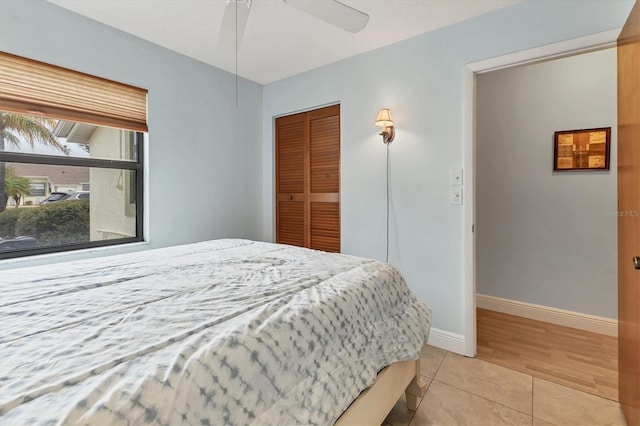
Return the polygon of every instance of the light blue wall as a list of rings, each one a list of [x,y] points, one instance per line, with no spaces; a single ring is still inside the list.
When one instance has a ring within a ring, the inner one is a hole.
[[[449,27],[265,86],[241,80],[239,109],[234,109],[234,76],[79,16],[41,0],[0,0],[0,49],[25,56],[149,89],[149,123],[150,127],[149,176],[150,248],[227,236],[273,240],[273,117],[338,101],[342,104],[342,252],[383,259],[384,255],[385,193],[385,150],[373,122],[379,107],[390,107],[398,126],[396,140],[391,147],[392,185],[391,262],[400,267],[413,291],[433,308],[433,327],[456,333],[463,333],[462,230],[462,207],[448,205],[449,169],[462,166],[462,70],[466,63],[622,26],[632,4],[632,0],[531,0]],[[78,257],[70,254],[57,260]]]
[[[624,0],[536,0],[526,1],[471,20],[264,86],[263,96],[263,239],[273,240],[274,194],[273,117],[334,102],[341,102],[341,152],[342,252],[384,259],[385,249],[385,149],[373,123],[379,107],[389,107],[397,124],[396,138],[391,147],[392,216],[391,223],[391,262],[400,268],[413,291],[433,309],[433,327],[455,333],[463,334],[463,278],[462,207],[448,204],[450,169],[462,167],[462,110],[463,66],[468,63],[623,26],[633,2]]]
[[[240,78],[239,107],[235,108],[235,79],[233,75],[70,12],[42,0],[0,0],[0,50],[148,89],[149,156],[148,169],[148,202],[150,246],[136,248],[152,248],[223,237],[239,237],[259,239],[262,231],[261,202],[261,136],[262,86]],[[4,262],[0,267],[48,262],[80,257],[77,252],[71,255],[48,257],[40,261]],[[105,253],[128,251],[133,248],[117,248]],[[92,257],[106,252],[88,254]]]
[[[486,73],[477,77],[477,196],[476,211],[477,293],[617,319],[617,216],[611,213],[617,210],[617,78],[616,49],[612,48],[547,62]],[[555,131],[611,126],[611,171],[552,172],[553,156],[552,139]]]

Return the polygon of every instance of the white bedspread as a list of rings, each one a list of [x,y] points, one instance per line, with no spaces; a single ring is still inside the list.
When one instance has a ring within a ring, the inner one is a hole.
[[[26,424],[161,425],[332,424],[364,388],[372,384],[379,370],[393,362],[417,358],[430,330],[430,311],[412,295],[400,273],[391,266],[371,260],[280,245],[239,240],[219,240],[130,254],[0,272],[0,425]]]

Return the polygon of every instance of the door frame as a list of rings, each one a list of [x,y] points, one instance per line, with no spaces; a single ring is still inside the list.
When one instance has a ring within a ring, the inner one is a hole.
[[[517,52],[484,60],[466,64],[463,70],[463,165],[465,177],[463,196],[463,248],[464,312],[464,355],[475,358],[477,346],[476,323],[476,267],[475,236],[474,232],[476,193],[475,183],[476,155],[475,119],[476,103],[475,75],[502,69],[571,56],[616,46],[617,38],[620,33],[621,28],[611,30]]]
[[[278,217],[277,213],[278,205],[277,196],[278,198],[277,187],[277,135],[276,122],[278,118],[304,113],[333,106],[340,106],[340,142],[342,142],[342,100],[336,100],[313,106],[305,107],[295,110],[274,115],[271,118],[271,123],[272,141],[271,150],[272,156],[271,160],[272,166],[272,177],[271,194],[272,204],[271,239],[267,241],[275,242],[277,238],[277,223]],[[339,171],[340,175],[339,184],[339,203],[340,207],[339,211],[340,217],[340,253],[342,253],[342,199],[342,143],[340,143],[340,151]]]

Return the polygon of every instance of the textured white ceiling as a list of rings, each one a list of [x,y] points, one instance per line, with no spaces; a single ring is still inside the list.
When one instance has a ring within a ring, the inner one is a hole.
[[[513,4],[518,0],[340,0],[345,4],[370,15],[369,23],[365,29],[356,34],[349,33],[288,6],[280,0],[253,0],[243,40],[238,52],[238,74],[244,77],[262,84],[268,83],[449,25]],[[226,0],[48,0],[52,3],[162,46],[231,72],[235,72],[235,56],[233,52],[225,53],[217,52],[215,48]]]

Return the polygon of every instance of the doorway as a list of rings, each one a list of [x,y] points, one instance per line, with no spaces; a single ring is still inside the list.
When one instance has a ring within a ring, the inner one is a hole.
[[[619,30],[616,29],[583,37],[468,64],[464,68],[464,84],[463,91],[464,95],[463,116],[463,152],[465,173],[467,177],[463,197],[463,204],[464,286],[465,311],[464,320],[465,356],[475,357],[476,353],[476,244],[475,240],[476,200],[475,164],[476,146],[475,136],[476,100],[476,75],[510,67],[514,67],[541,61],[564,57],[615,46]]]
[[[465,324],[465,355],[470,356],[475,356],[477,352],[476,337],[476,276],[477,272],[476,255],[476,236],[475,232],[476,218],[476,140],[476,80],[478,75],[502,69],[561,58],[598,50],[614,47],[619,30],[613,30],[568,41],[470,64],[465,67],[465,84],[464,89],[465,97],[464,120],[464,164],[468,178],[464,194],[464,211],[463,218],[464,226]],[[549,140],[549,149],[552,149],[552,141]],[[547,171],[551,167],[549,163]]]
[[[479,358],[589,393],[617,401],[617,219],[614,214],[617,204],[616,48],[609,48],[476,75],[476,258],[477,354]],[[554,132],[575,130],[579,133],[561,133],[564,152],[554,148]],[[556,171],[556,161],[568,169]],[[601,128],[596,131],[580,131],[588,128]],[[594,328],[594,323],[608,327]]]

